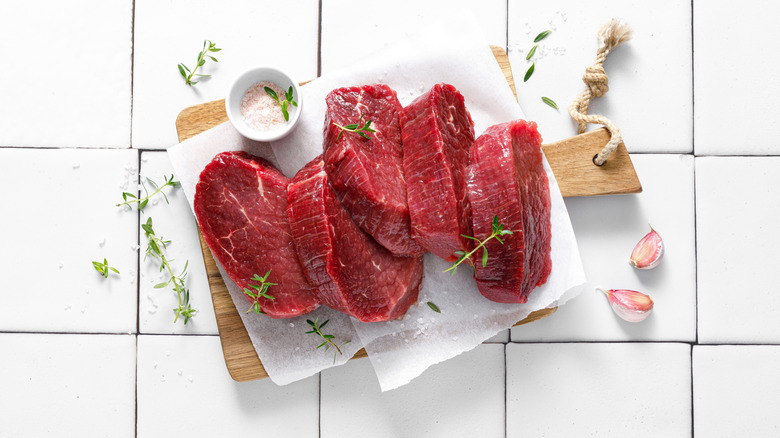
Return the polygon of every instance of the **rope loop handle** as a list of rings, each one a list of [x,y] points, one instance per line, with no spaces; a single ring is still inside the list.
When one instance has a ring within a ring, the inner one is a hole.
[[[600,124],[605,126],[610,133],[611,138],[600,153],[593,158],[593,163],[599,166],[604,164],[609,156],[623,140],[619,128],[605,116],[588,114],[588,108],[591,101],[594,97],[601,97],[609,90],[608,78],[603,65],[610,52],[631,38],[632,30],[629,25],[614,18],[599,28],[599,46],[594,64],[587,67],[582,79],[586,86],[583,92],[569,105],[569,114],[578,124],[578,132],[581,134],[585,132],[587,124]]]

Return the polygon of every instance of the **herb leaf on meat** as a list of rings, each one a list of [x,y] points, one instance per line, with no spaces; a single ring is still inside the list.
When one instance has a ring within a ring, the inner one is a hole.
[[[263,297],[270,300],[275,300],[275,297],[267,293],[269,288],[277,284],[266,281],[271,271],[270,268],[265,275],[266,276],[260,277],[257,273],[249,280],[261,283],[259,285],[255,284],[248,284],[253,290],[246,288],[243,289],[243,293],[250,298],[254,300],[252,305],[246,312],[254,311],[255,314],[265,314],[260,307],[258,298]]]
[[[500,236],[511,235],[514,233],[510,230],[505,230],[504,225],[500,223],[497,215],[493,218],[491,235],[484,240],[481,240],[474,237],[461,234],[462,237],[475,241],[479,243],[473,250],[468,253],[461,251],[456,251],[454,254],[459,256],[456,262],[449,268],[443,272],[450,272],[451,276],[456,273],[458,265],[467,260],[473,267],[473,263],[471,256],[481,248],[483,250],[481,262],[483,267],[487,266],[488,256],[488,252],[485,244],[490,240],[495,238],[500,243],[503,245],[504,243]]]
[[[334,122],[332,124],[341,129],[338,135],[336,140],[338,141],[342,135],[344,131],[352,132],[356,133],[365,139],[369,139],[369,135],[367,133],[372,133],[377,132],[370,127],[372,122],[370,119],[365,122],[363,122],[364,115],[361,113],[357,124],[349,124],[345,126],[342,126]]]

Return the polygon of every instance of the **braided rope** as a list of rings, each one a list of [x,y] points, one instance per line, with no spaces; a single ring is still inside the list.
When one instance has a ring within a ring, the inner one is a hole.
[[[610,52],[631,38],[632,31],[629,25],[614,18],[599,28],[599,47],[594,65],[587,67],[582,79],[586,86],[584,91],[573,101],[569,107],[570,116],[578,123],[578,130],[580,134],[585,132],[587,124],[601,124],[607,128],[611,136],[610,140],[601,152],[595,156],[593,160],[596,165],[600,166],[604,164],[609,156],[623,140],[618,127],[605,116],[588,114],[588,108],[591,100],[595,97],[601,97],[609,90],[608,79],[603,65]]]

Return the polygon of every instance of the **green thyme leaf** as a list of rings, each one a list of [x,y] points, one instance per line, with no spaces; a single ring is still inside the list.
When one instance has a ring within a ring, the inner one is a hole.
[[[510,230],[503,230],[503,224],[499,223],[498,215],[495,215],[492,222],[492,234],[484,240],[477,239],[477,238],[465,235],[461,235],[461,236],[480,242],[473,250],[468,253],[463,254],[463,251],[457,251],[456,254],[461,254],[455,263],[443,272],[449,272],[453,276],[457,270],[457,266],[467,260],[473,265],[471,258],[472,255],[482,248],[482,266],[485,267],[488,260],[488,252],[485,244],[491,239],[495,239],[502,245],[505,243],[497,236],[502,235],[510,235],[514,233]]]
[[[557,110],[558,109],[559,109],[556,103],[551,99],[543,96],[541,99],[544,103],[553,108]]]
[[[539,42],[548,36],[551,32],[551,30],[546,30],[537,35],[534,40],[534,43],[538,43]]]
[[[429,301],[426,303],[430,309],[438,313],[442,313],[441,312],[439,308],[436,304],[430,301]]]
[[[532,63],[525,74],[524,78],[524,82],[527,82],[533,73],[535,68],[535,63]]]
[[[527,55],[526,58],[526,60],[530,60],[534,55],[537,49],[538,45],[534,45]]]

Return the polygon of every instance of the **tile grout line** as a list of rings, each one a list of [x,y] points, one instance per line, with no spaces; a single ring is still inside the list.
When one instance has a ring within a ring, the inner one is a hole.
[[[321,52],[322,30],[322,0],[318,0],[318,24],[317,47],[317,70],[316,77],[320,78],[321,74]]]
[[[695,44],[695,0],[691,0],[691,144],[693,156],[693,186],[694,244],[694,288],[695,306],[694,321],[695,325],[694,340],[690,350],[690,391],[691,397],[690,404],[691,414],[690,412],[691,423],[690,427],[691,433],[691,437],[695,438],[695,399],[694,376],[694,354],[695,346],[698,345],[698,241],[697,224],[698,220],[697,215],[696,178],[696,166],[695,115],[695,52],[694,48]]]
[[[138,367],[140,323],[140,220],[140,211],[136,211],[137,215],[136,232],[136,265],[137,269],[136,274],[136,293],[137,297],[136,308],[135,371],[134,400],[135,404],[134,421],[134,437],[138,438],[138,382],[139,378]],[[130,104],[130,137],[129,148],[132,149],[133,143],[132,137],[133,127],[133,119],[134,65],[134,61],[135,47],[134,43],[135,31],[135,15],[136,1],[132,0],[131,30],[131,59]],[[142,152],[138,150],[138,183],[140,183],[141,163],[141,158]],[[140,195],[140,188],[137,187],[138,194]]]
[[[508,392],[507,388],[508,380],[508,374],[507,349],[508,343],[506,343],[503,348],[504,356],[504,409],[504,438],[508,438]]]
[[[135,10],[136,4],[135,0],[132,1],[131,24],[131,60],[130,71],[131,75],[130,82],[130,125],[129,148],[132,149],[133,143],[132,135],[133,131],[133,111],[134,107],[133,103],[134,81],[134,55],[135,17]]]
[[[322,33],[322,18],[323,4],[322,0],[318,0],[318,23],[317,46],[317,55],[316,59],[317,67],[317,75],[318,79],[321,75],[322,53],[321,55]],[[318,438],[322,438],[322,426],[321,422],[322,416],[322,372],[318,372],[318,421],[317,419],[318,426]]]

